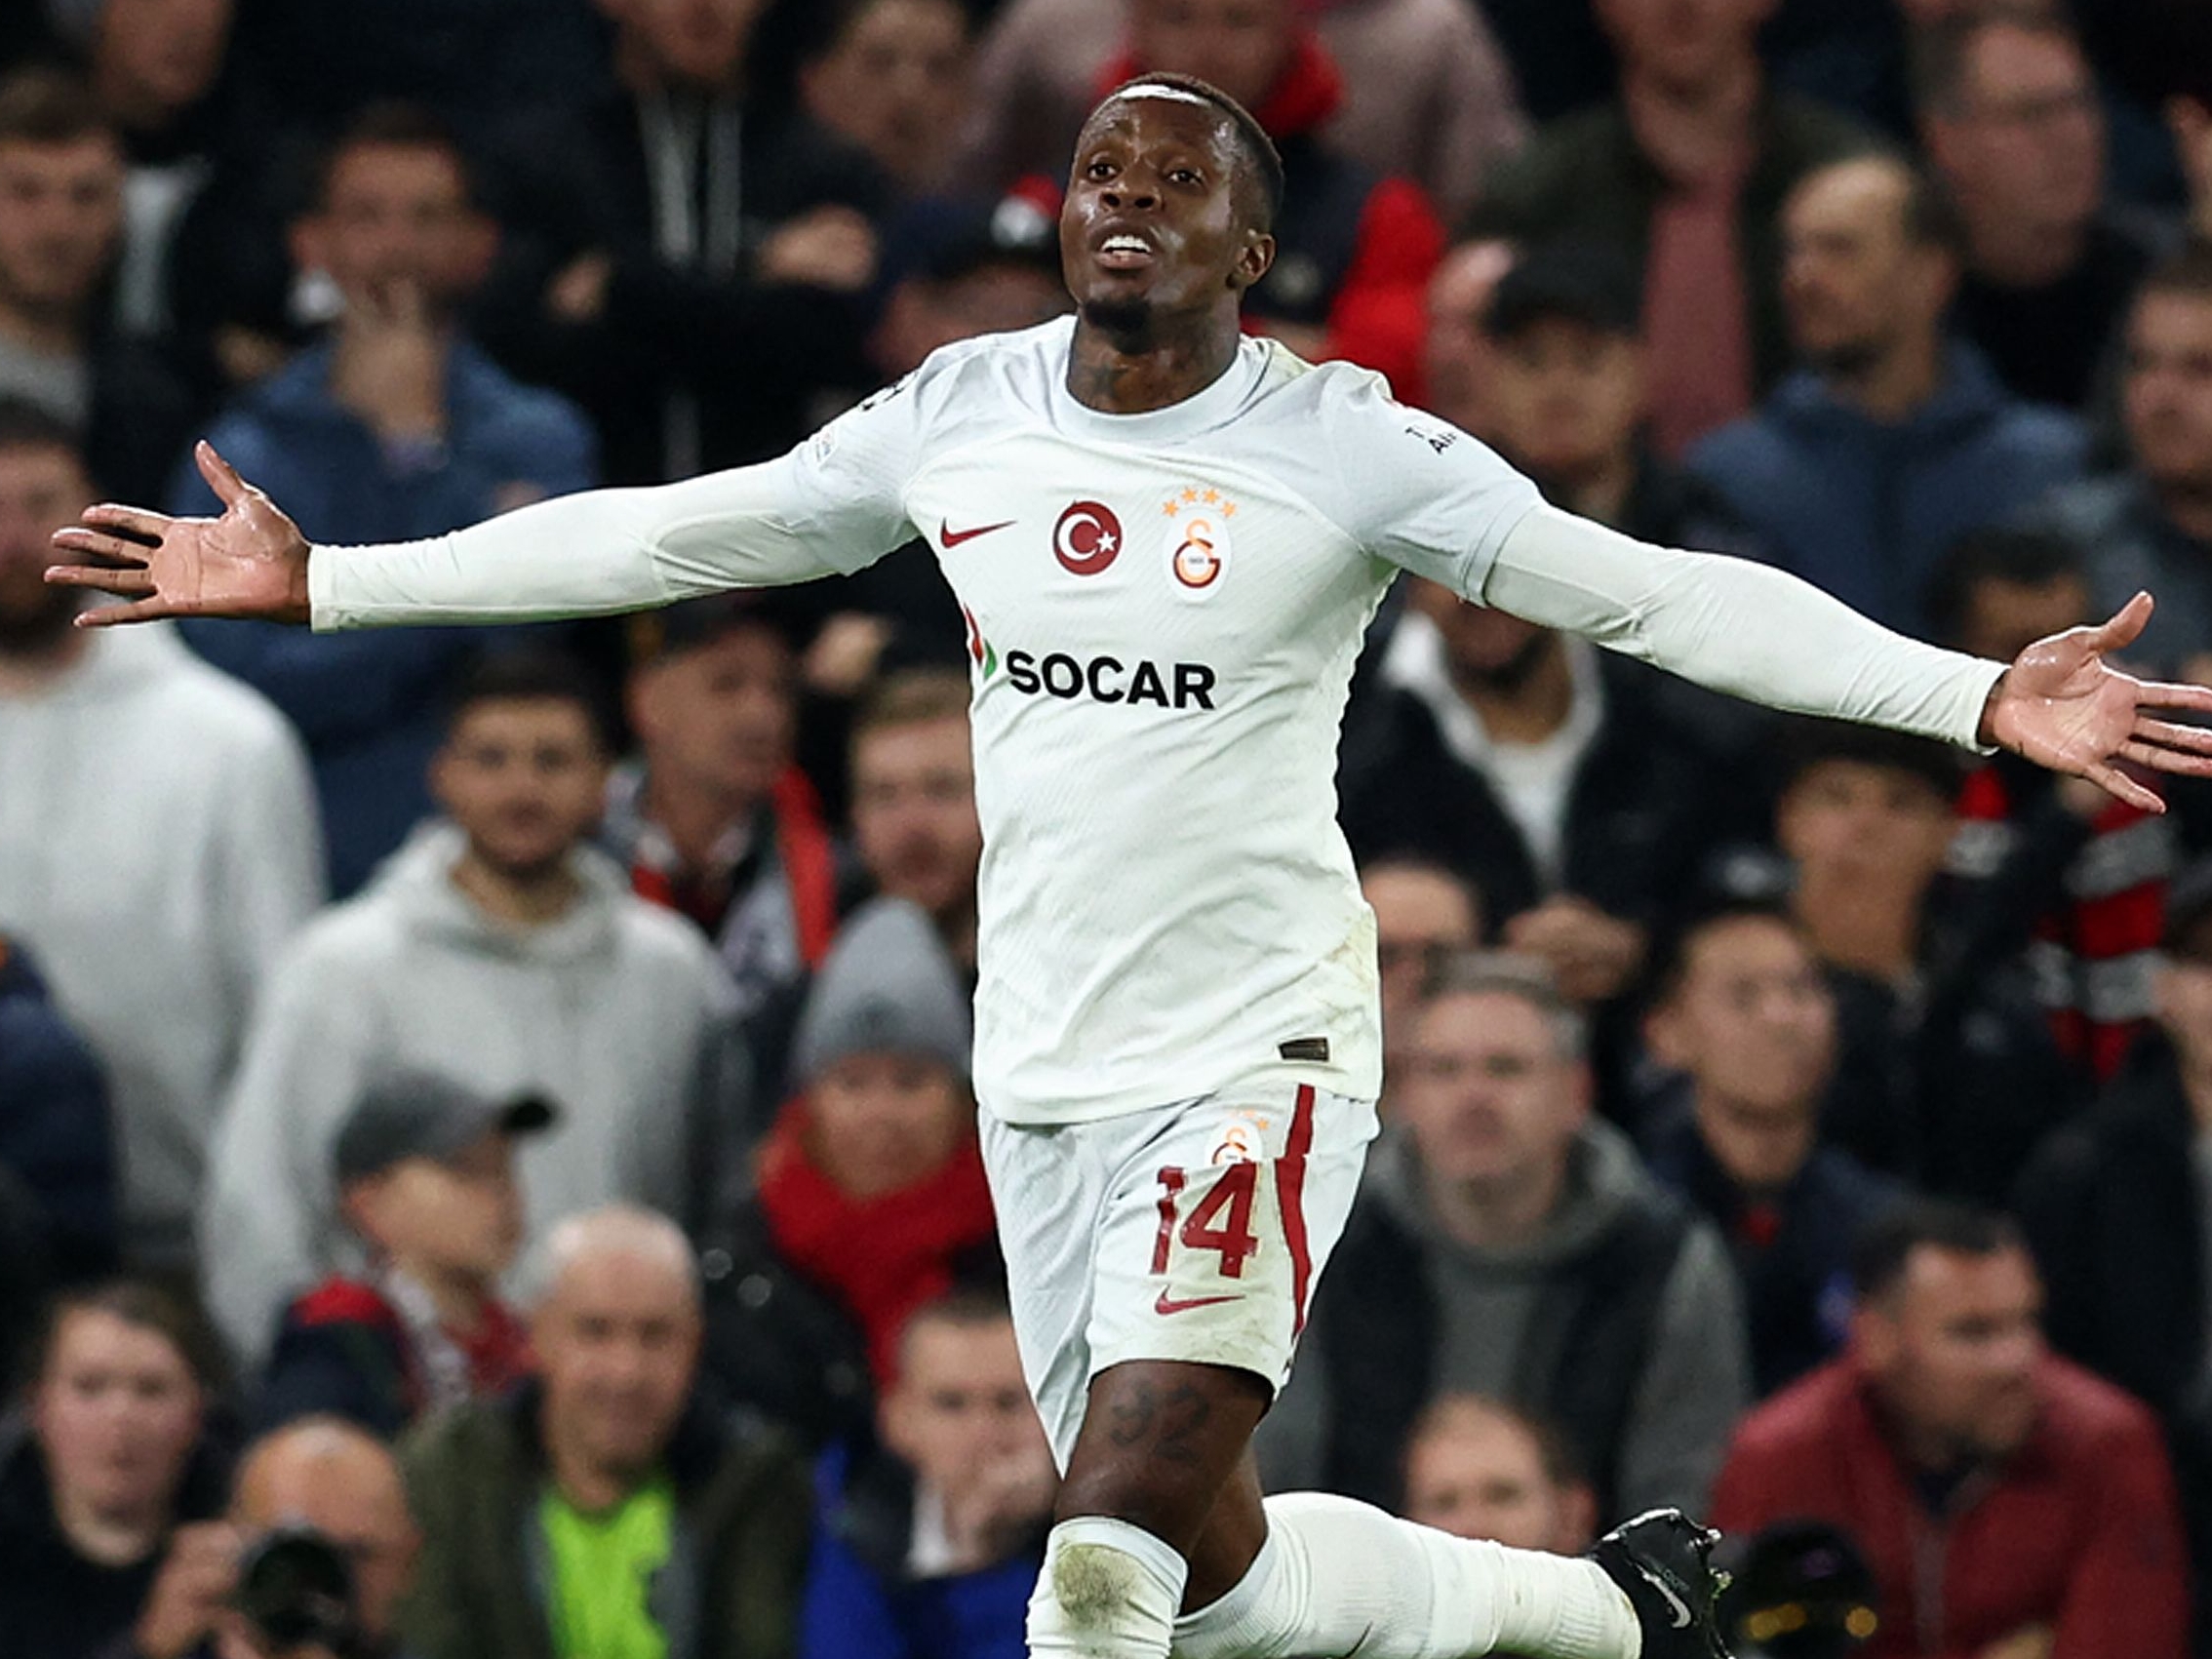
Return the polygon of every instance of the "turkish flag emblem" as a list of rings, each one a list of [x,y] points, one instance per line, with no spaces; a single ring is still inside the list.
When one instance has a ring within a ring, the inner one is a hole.
[[[1099,573],[1115,561],[1123,545],[1123,529],[1112,509],[1097,501],[1078,501],[1069,506],[1060,516],[1053,531],[1053,549],[1058,562],[1073,574],[1088,576]]]

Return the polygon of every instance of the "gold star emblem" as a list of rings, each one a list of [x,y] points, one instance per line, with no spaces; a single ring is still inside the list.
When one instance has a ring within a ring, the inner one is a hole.
[[[1182,492],[1180,499],[1186,504],[1198,502],[1199,498],[1199,493],[1196,487],[1189,487]]]
[[[1165,515],[1172,518],[1178,515],[1178,503],[1171,498],[1164,504],[1163,510]]]
[[[1203,500],[1209,505],[1217,504],[1221,498],[1218,491],[1209,487],[1203,494]]]
[[[1222,507],[1222,515],[1224,519],[1233,518],[1239,509],[1234,501],[1225,503]]]

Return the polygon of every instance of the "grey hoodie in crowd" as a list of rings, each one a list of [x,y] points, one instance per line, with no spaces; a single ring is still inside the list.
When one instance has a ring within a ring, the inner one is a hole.
[[[323,902],[323,846],[306,757],[287,722],[261,695],[193,657],[166,622],[87,635],[79,662],[34,691],[0,694],[0,927],[34,952],[63,1014],[94,1047],[107,1077],[121,1164],[126,1248],[138,1263],[187,1267],[209,1136],[239,1053],[257,986],[289,940]]]
[[[201,1253],[208,1303],[233,1346],[251,1360],[263,1355],[288,1298],[357,1257],[337,1212],[332,1160],[336,1131],[374,1067],[442,1072],[490,1094],[536,1090],[560,1104],[559,1125],[516,1148],[528,1214],[528,1249],[564,1214],[619,1199],[669,1212],[698,1236],[742,1187],[735,1125],[743,1121],[749,1081],[725,973],[706,942],[685,919],[633,896],[613,861],[587,846],[571,854],[581,895],[562,918],[521,928],[490,917],[451,880],[465,844],[457,827],[437,821],[419,828],[356,898],[329,910],[301,932],[269,976],[213,1151]]]
[[[1528,1397],[1526,1341],[1545,1296],[1557,1293],[1605,1236],[1639,1203],[1665,1198],[1624,1133],[1593,1118],[1570,1151],[1566,1184],[1557,1208],[1538,1234],[1524,1244],[1475,1248],[1447,1237],[1429,1210],[1410,1135],[1388,1134],[1371,1158],[1360,1200],[1418,1250],[1436,1312],[1436,1351],[1427,1357],[1432,1393],[1468,1392],[1503,1397],[1545,1413],[1546,1402]],[[1701,1513],[1735,1423],[1750,1402],[1750,1368],[1739,1290],[1725,1249],[1707,1222],[1691,1220],[1660,1296],[1640,1376],[1636,1380],[1614,1470],[1614,1506],[1623,1517],[1667,1504]],[[1323,1478],[1336,1408],[1321,1351],[1332,1341],[1323,1322],[1350,1317],[1394,1319],[1393,1310],[1368,1303],[1356,1312],[1328,1299],[1323,1281],[1298,1372],[1260,1433],[1261,1465],[1272,1490],[1283,1481],[1314,1485]],[[1359,1249],[1357,1221],[1348,1247]]]

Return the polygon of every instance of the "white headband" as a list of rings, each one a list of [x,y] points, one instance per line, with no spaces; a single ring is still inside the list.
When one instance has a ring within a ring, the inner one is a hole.
[[[1121,90],[1113,95],[1115,100],[1125,100],[1139,98],[1149,98],[1182,101],[1210,109],[1216,107],[1212,100],[1183,89],[1160,84],[1137,84]]]

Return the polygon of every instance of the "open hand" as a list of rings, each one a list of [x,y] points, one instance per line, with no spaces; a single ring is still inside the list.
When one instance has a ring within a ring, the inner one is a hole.
[[[2140,593],[2101,626],[2074,628],[2029,645],[1992,689],[1982,719],[1981,737],[2059,772],[2085,777],[2122,801],[2150,812],[2164,810],[2162,799],[2119,765],[2192,776],[2212,776],[2212,730],[2157,718],[2154,709],[2212,714],[2212,688],[2140,681],[2111,666],[2105,658],[2138,638],[2153,611],[2150,594]]]
[[[203,440],[195,449],[195,463],[224,508],[219,518],[178,518],[128,506],[101,504],[86,509],[81,523],[54,533],[51,543],[67,562],[49,567],[45,578],[52,583],[95,589],[123,597],[132,603],[87,610],[75,618],[79,626],[99,626],[175,616],[229,616],[300,623],[309,621],[307,576],[308,543],[294,522],[261,492],[249,485]]]

